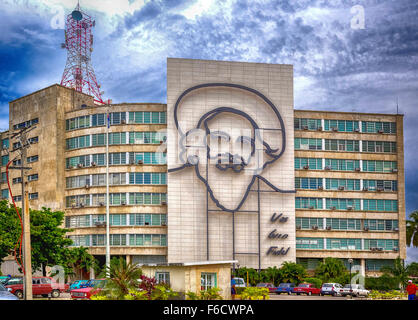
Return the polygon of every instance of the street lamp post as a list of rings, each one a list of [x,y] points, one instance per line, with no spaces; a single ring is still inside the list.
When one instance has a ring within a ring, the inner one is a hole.
[[[352,276],[351,278],[351,272],[353,260],[351,257],[350,259],[348,259],[349,264],[350,280],[350,297],[352,300],[353,296],[352,287],[351,280]]]

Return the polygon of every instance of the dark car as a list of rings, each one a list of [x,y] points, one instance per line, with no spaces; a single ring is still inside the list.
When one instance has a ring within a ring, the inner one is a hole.
[[[294,283],[281,283],[276,289],[276,291],[275,291],[277,294],[286,293],[290,295],[292,292],[295,285]]]
[[[274,284],[270,283],[259,283],[255,286],[258,287],[263,287],[269,289],[269,292],[272,293],[276,292],[276,286],[275,288]]]
[[[19,298],[18,298],[13,294],[6,288],[2,285],[0,283],[0,300],[19,300]]]

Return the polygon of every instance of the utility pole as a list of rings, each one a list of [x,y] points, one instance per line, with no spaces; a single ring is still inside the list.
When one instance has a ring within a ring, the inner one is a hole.
[[[27,138],[27,133],[31,131],[37,127],[26,127],[21,130],[17,133],[12,135],[11,139],[12,138],[18,137],[20,144],[16,149],[12,150],[12,152],[19,151],[21,156],[21,167],[8,167],[11,169],[20,169],[21,175],[22,195],[21,195],[23,226],[23,256],[24,264],[23,262],[24,274],[23,282],[24,300],[33,300],[32,283],[32,277],[31,254],[30,223],[29,204],[28,197],[28,193],[25,189],[25,174],[24,170],[28,170],[32,168],[24,166],[27,153],[26,154],[26,149],[30,147],[30,144]]]
[[[109,196],[109,134],[110,120],[109,105],[108,105],[107,109],[107,113],[106,138],[106,275],[107,279],[110,275],[109,273],[110,271],[110,224],[109,203],[110,201]]]

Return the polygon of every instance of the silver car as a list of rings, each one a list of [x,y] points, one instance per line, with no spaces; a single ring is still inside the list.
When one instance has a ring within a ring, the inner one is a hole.
[[[0,300],[19,300],[18,298],[2,285],[0,283]]]
[[[324,283],[321,288],[320,294],[321,296],[330,294],[328,295],[336,296],[340,295],[343,287],[342,286],[341,284],[337,283]]]
[[[346,296],[349,295],[355,297],[359,296],[363,296],[367,297],[369,294],[369,290],[366,290],[363,285],[359,284],[346,284],[342,290],[341,293],[342,296]]]

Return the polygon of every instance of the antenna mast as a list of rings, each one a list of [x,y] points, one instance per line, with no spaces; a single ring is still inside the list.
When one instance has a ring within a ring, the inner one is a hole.
[[[76,91],[85,93],[94,97],[97,103],[105,104],[102,98],[103,92],[100,91],[100,86],[97,81],[91,62],[91,54],[93,50],[93,36],[92,29],[95,25],[95,21],[88,15],[80,9],[79,0],[74,11],[66,17],[65,42],[61,46],[63,49],[67,49],[67,60],[60,85],[75,89]]]

